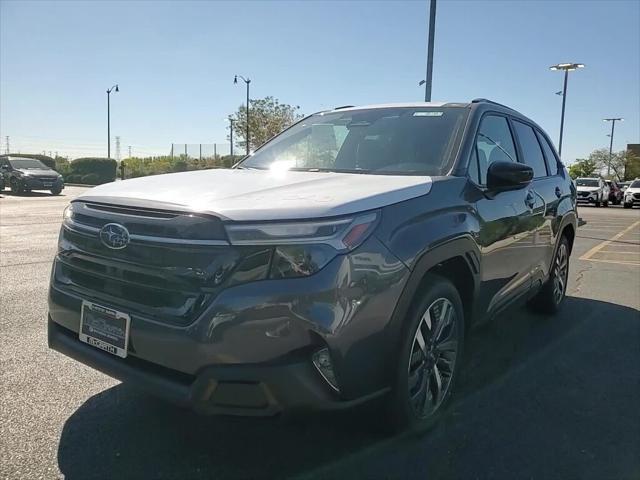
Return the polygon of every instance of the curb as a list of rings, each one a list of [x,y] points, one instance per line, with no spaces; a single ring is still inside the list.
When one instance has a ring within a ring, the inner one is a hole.
[[[67,187],[65,186],[82,187],[89,187],[89,188],[97,186],[97,185],[82,184],[76,183],[66,183],[65,181],[64,186]]]

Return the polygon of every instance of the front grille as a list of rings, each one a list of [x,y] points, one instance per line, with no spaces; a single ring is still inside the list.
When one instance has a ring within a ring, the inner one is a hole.
[[[635,193],[634,192],[633,197],[636,199],[640,199],[640,193]]]
[[[161,322],[177,325],[187,325],[193,322],[219,291],[240,260],[239,253],[220,236],[224,231],[219,219],[195,214],[141,210],[117,207],[98,206],[75,202],[71,219],[66,219],[61,231],[55,273],[55,282],[59,288],[72,290],[80,296],[135,314],[139,314]],[[121,250],[112,250],[101,243],[99,235],[100,228],[107,223],[118,223],[130,229],[131,243]]]
[[[583,192],[578,192],[581,197],[588,197],[590,194],[590,192],[581,191]]]

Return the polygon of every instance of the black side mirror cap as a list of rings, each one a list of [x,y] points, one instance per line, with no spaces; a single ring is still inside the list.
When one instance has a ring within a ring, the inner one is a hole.
[[[506,190],[523,188],[529,184],[533,178],[533,170],[531,167],[521,163],[506,161],[498,161],[493,163],[488,167],[487,178],[487,188],[490,190]]]

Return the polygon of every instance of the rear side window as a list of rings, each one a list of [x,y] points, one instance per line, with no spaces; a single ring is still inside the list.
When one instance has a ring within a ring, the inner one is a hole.
[[[474,176],[477,170],[477,176],[479,184],[486,184],[486,179],[487,171],[490,164],[497,161],[517,161],[517,157],[513,140],[509,125],[505,117],[493,115],[487,115],[482,119],[472,154],[471,163],[476,162],[476,165],[470,165],[469,172],[471,178],[475,180]]]
[[[513,121],[514,125],[522,150],[524,163],[532,168],[534,172],[534,178],[544,177],[548,175],[545,161],[540,144],[532,127],[518,121]]]
[[[547,140],[540,132],[536,132],[539,141],[544,153],[547,164],[547,167],[550,175],[556,175],[558,170],[558,165],[557,158],[554,153],[552,148]]]

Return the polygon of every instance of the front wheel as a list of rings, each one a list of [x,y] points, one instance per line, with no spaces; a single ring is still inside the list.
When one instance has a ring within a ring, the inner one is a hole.
[[[603,203],[603,207],[608,207],[609,205],[608,199],[607,201],[606,199]]]
[[[24,189],[16,179],[15,178],[11,180],[10,185],[12,193],[16,194],[17,195],[24,193]]]
[[[566,295],[568,278],[570,247],[566,236],[563,235],[560,240],[547,282],[543,286],[539,293],[529,302],[529,306],[536,311],[549,314],[556,313],[559,309]]]
[[[456,289],[451,282],[439,276],[429,275],[424,282],[427,286],[421,297],[415,300],[404,330],[400,353],[396,369],[396,373],[389,414],[390,425],[394,431],[422,428],[434,423],[441,414],[452,394],[462,358],[464,334],[464,314],[460,297]]]
[[[52,195],[56,196],[60,194],[62,190],[62,188],[60,187],[55,187],[50,190],[52,194]]]
[[[623,207],[626,209],[628,209],[632,208],[633,204],[631,203],[624,203]]]

